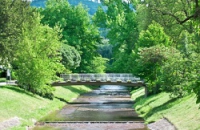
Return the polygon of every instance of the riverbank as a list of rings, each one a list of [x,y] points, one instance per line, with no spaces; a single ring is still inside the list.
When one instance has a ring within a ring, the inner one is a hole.
[[[92,91],[84,94],[80,96],[75,100],[71,103],[67,105],[60,110],[52,113],[43,118],[37,123],[37,127],[33,130],[44,130],[48,129],[71,130],[128,130],[132,129],[137,130],[147,130],[144,124],[144,120],[138,116],[135,112],[132,107],[133,103],[130,96],[129,92],[126,87],[122,86],[110,85],[103,85],[98,88]]]
[[[55,96],[56,97],[52,100],[46,99],[25,91],[24,90],[17,87],[9,86],[0,86],[0,116],[0,123],[4,129],[23,130],[24,130],[29,126],[33,126],[35,122],[44,116],[51,112],[62,108],[66,103],[71,101],[75,99],[82,93],[84,93],[92,90],[92,88],[84,86],[77,86],[59,87],[55,87],[56,91],[54,92]],[[17,123],[13,123],[18,126],[12,128],[8,128],[12,126],[12,122],[8,121],[13,120],[14,118]]]
[[[145,119],[145,123],[148,124],[159,121],[161,119],[165,119],[167,120],[179,130],[199,130],[200,128],[200,113],[199,104],[196,104],[196,99],[195,95],[192,94],[182,98],[176,99],[174,99],[170,98],[170,94],[168,93],[161,93],[147,98],[143,98],[144,94],[144,90],[145,89],[141,88],[132,92],[132,97],[135,101],[134,107],[136,111],[139,115]],[[158,125],[160,124],[155,124]]]

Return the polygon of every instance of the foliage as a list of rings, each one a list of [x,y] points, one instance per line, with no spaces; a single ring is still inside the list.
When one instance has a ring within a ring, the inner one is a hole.
[[[62,58],[62,63],[65,67],[65,68],[70,70],[73,69],[74,69],[80,65],[81,58],[80,55],[77,50],[73,47],[66,44],[62,44],[62,50],[61,48]]]
[[[112,64],[112,66],[111,64],[108,68],[108,71],[118,73],[128,73],[129,72],[130,74],[129,65],[127,65],[130,58],[129,54],[125,53],[126,52],[122,52],[117,55],[115,56],[117,57]]]
[[[137,60],[137,67],[135,71],[136,71],[139,76],[145,79],[148,84],[148,89],[149,93],[155,93],[153,94],[160,92],[161,88],[161,82],[167,82],[162,79],[161,80],[161,76],[164,72],[161,71],[162,66],[170,59],[176,56],[177,54],[179,57],[179,52],[175,49],[171,47],[170,48],[158,45],[157,46],[153,46],[148,48],[143,48],[139,49],[139,54],[138,52],[139,57]]]
[[[149,93],[157,93],[161,90],[159,89],[161,80],[160,77],[161,73],[160,71],[161,67],[166,61],[169,57],[173,56],[172,52],[176,49],[164,47],[169,46],[171,42],[169,36],[166,35],[164,31],[162,26],[157,23],[153,21],[148,27],[147,30],[143,31],[140,32],[139,38],[137,43],[136,46],[132,60],[134,63],[136,67],[132,70],[132,72],[143,78],[147,81],[149,89]]]
[[[114,1],[105,1],[104,3],[107,7],[108,8],[106,12],[106,25],[109,30],[107,36],[109,39],[111,44],[114,44],[114,48],[117,54],[120,49],[126,50],[124,51],[130,53],[131,53],[132,49],[134,49],[134,43],[135,43],[138,36],[137,25],[135,18],[136,18],[136,14],[132,7],[130,3],[122,2],[121,0],[118,0]],[[97,15],[97,17],[101,17],[99,16]]]
[[[17,79],[15,70],[13,69],[11,73],[11,78],[12,80],[16,80]]]
[[[92,19],[93,21],[98,27],[102,28],[106,28],[107,26],[107,16],[104,10],[103,11],[103,7],[99,6],[97,10]]]
[[[187,56],[189,57],[185,57],[182,55],[178,54],[178,55],[176,54],[167,61],[165,63],[162,67],[162,74],[160,77],[162,78],[164,87],[165,90],[172,93],[175,96],[182,96],[185,94],[193,92],[193,88],[195,90],[199,87],[195,85],[198,81],[198,71],[199,57],[197,53],[193,53],[189,55]]]
[[[16,47],[19,41],[19,38],[22,32],[23,24],[25,21],[29,21],[30,16],[31,18],[31,13],[32,11],[30,7],[28,2],[23,0],[1,0],[0,3],[0,47],[1,55],[0,53],[1,64],[8,65],[13,59],[14,54],[15,56]]]
[[[74,47],[79,53],[81,57],[81,59],[80,66],[75,69],[71,70],[74,72],[86,72],[91,71],[87,69],[87,68],[97,55],[97,44],[100,40],[100,35],[98,30],[96,26],[93,26],[95,25],[91,23],[90,17],[86,9],[80,4],[77,6],[73,6],[69,4],[66,0],[48,0],[46,3],[46,8],[42,9],[39,10],[42,16],[43,16],[42,21],[42,23],[49,25],[51,27],[53,27],[57,25],[61,28],[62,38],[63,40],[67,41],[66,44],[67,44]]]
[[[105,58],[111,59],[112,57],[112,49],[113,47],[110,43],[109,45],[109,41],[105,39],[102,40],[103,43],[98,45],[98,49],[97,50],[100,55]]]
[[[191,20],[198,20],[200,16],[199,15],[199,6],[200,2],[199,0],[189,1],[181,0],[177,1],[173,1],[163,0],[161,3],[159,0],[155,0],[153,1],[149,0],[141,1],[137,0],[136,4],[142,4],[146,6],[153,16],[159,18],[159,17],[163,18],[163,23],[165,19],[166,20],[166,24],[168,24],[167,22],[173,19],[172,23],[173,22],[179,24],[183,24],[187,22],[191,22]],[[170,19],[167,20],[167,18],[168,18]],[[161,19],[160,21],[162,21]]]
[[[94,23],[105,30],[106,30],[106,33],[105,38],[109,38],[109,43],[112,44],[112,59],[110,60],[112,64],[110,68],[109,67],[107,71],[112,72],[124,72],[128,69],[125,68],[129,65],[126,64],[127,59],[125,58],[128,58],[123,56],[131,54],[132,50],[133,49],[134,49],[138,34],[136,19],[136,15],[135,11],[132,7],[132,3],[126,2],[120,0],[116,0],[114,1],[102,1],[103,5],[107,7],[107,10],[103,11],[105,10],[100,6],[93,18]],[[123,71],[122,67],[123,68],[125,69]]]
[[[91,64],[88,66],[87,67],[88,72],[91,73],[105,73],[106,67],[106,63],[107,65],[108,59],[106,58],[104,58],[100,56],[96,57],[95,57]]]
[[[18,44],[16,54],[15,65],[17,65],[17,69],[16,72],[18,82],[21,87],[27,90],[45,97],[52,98],[53,94],[52,93],[53,89],[54,88],[50,87],[52,81],[55,80],[56,76],[56,72],[60,72],[62,70],[62,66],[60,62],[61,58],[59,50],[60,50],[61,44],[60,39],[58,35],[59,30],[55,28],[53,29],[47,26],[44,26],[40,24],[40,18],[36,13],[35,15],[32,19],[33,24],[28,23],[24,23],[24,29],[21,38],[20,42]]]
[[[152,24],[149,25],[147,29],[148,30],[142,31],[141,30],[139,37],[137,46],[138,48],[141,47],[150,47],[156,45],[162,45],[160,44],[167,46],[171,45],[170,44],[170,40],[169,36],[166,35],[162,26],[154,21],[153,20]]]
[[[143,1],[137,0],[137,2],[135,2],[136,8],[138,10],[137,15],[138,13],[137,18],[139,25],[140,30],[145,30],[152,21],[155,21],[161,25],[168,36],[170,36],[173,41],[173,45],[181,44],[180,43],[181,41],[180,36],[181,32],[186,30],[187,31],[191,34],[195,32],[196,32],[196,27],[195,27],[199,20],[198,10],[199,6],[199,0],[191,1],[180,0],[178,1],[172,1],[164,0],[161,2],[158,0],[150,1],[152,0],[147,0]]]
[[[198,82],[199,82],[199,54],[200,50],[199,25],[199,0],[191,1],[180,0],[178,1],[172,1],[164,0],[161,2],[158,0],[150,1],[152,0],[148,0],[142,1],[138,0],[133,2],[135,6],[137,11],[137,15],[138,27],[140,32],[140,36],[139,40],[142,44],[146,42],[141,41],[145,38],[141,38],[141,34],[142,30],[147,30],[147,29],[153,21],[155,21],[161,25],[163,29],[162,29],[170,38],[171,43],[166,46],[172,46],[179,50],[181,54],[176,55],[170,58],[162,65],[160,69],[161,73],[157,75],[161,81],[162,90],[170,92],[175,96],[182,96],[189,92],[195,93],[197,97],[197,102],[200,102],[200,96],[199,90],[200,90]],[[137,72],[137,69],[134,69],[133,72]],[[145,41],[149,41],[148,36]]]

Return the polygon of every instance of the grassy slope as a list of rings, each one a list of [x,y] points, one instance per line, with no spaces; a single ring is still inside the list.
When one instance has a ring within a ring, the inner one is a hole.
[[[27,126],[32,126],[34,121],[35,121],[39,119],[45,115],[55,110],[57,110],[63,107],[66,103],[62,101],[58,99],[62,99],[68,102],[76,98],[80,95],[80,93],[86,92],[91,90],[91,89],[85,86],[77,86],[61,87],[57,87],[55,92],[55,96],[58,97],[51,100],[47,99],[36,96],[19,88],[15,87],[7,86],[1,87],[0,85],[0,122],[16,116],[20,118],[22,123],[21,126],[14,128],[15,130],[17,129],[24,130],[26,125]]]
[[[170,121],[180,130],[200,130],[200,113],[199,104],[195,104],[196,99],[194,95],[190,95],[183,98],[177,99],[172,99],[170,98],[168,93],[161,93],[157,95],[151,96],[147,98],[142,98],[143,93],[144,95],[144,90],[142,89],[136,90],[138,91],[133,92],[132,97],[133,99],[137,97],[136,102],[134,106],[136,111],[145,119],[146,123],[154,122],[155,121],[163,117],[167,118]],[[139,97],[141,98],[137,98],[138,97]]]

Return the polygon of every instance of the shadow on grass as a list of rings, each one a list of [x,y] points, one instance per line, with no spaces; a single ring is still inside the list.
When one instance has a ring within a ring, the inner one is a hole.
[[[167,109],[171,108],[174,104],[173,104],[176,100],[177,102],[177,98],[173,98],[168,101],[159,106],[156,107],[151,110],[146,114],[145,115],[144,117],[145,119],[150,117],[154,114]]]
[[[65,103],[69,104],[69,102],[63,98],[62,98],[55,96],[55,98]]]
[[[30,92],[27,91],[19,87],[15,86],[1,86],[0,89],[8,89],[16,92],[21,94],[25,94],[31,97],[33,97],[40,100],[40,98],[39,98],[35,95]]]
[[[136,98],[134,106],[135,109],[137,107],[137,109],[135,110],[139,111],[144,107],[157,100],[155,99],[150,99],[152,98],[147,99],[147,102],[146,100],[145,102],[144,104],[145,97],[146,96],[142,95],[140,96],[137,98]],[[136,106],[140,105],[140,107],[139,107]],[[142,101],[142,106],[141,104]],[[149,102],[149,100],[150,100],[150,101]],[[140,103],[140,101],[141,101],[141,102]]]

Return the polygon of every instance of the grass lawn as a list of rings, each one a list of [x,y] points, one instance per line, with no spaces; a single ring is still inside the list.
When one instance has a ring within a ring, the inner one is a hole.
[[[66,106],[66,102],[69,102],[76,98],[82,93],[87,92],[93,90],[89,87],[83,86],[74,86],[60,87],[56,87],[55,96],[56,97],[52,100],[46,99],[30,93],[25,91],[24,90],[17,87],[9,86],[1,86],[0,89],[0,122],[15,117],[19,117],[21,120],[21,125],[12,129],[17,130],[24,130],[26,126],[33,126],[34,122],[38,120],[49,113],[56,110],[61,109],[65,104]]]
[[[182,130],[200,130],[200,108],[199,110],[200,105],[195,103],[196,99],[196,98],[194,94],[181,98],[177,99],[172,99],[170,98],[170,94],[166,93],[161,93],[157,95],[151,96],[147,98],[143,98],[144,93],[144,89],[138,89],[137,91],[133,92],[132,97],[136,99],[136,104],[135,102],[134,107],[137,112],[140,116],[144,117],[146,123],[150,123],[162,118],[165,117],[175,125],[177,129]]]
[[[0,82],[6,82],[7,81],[6,78],[0,78]]]

